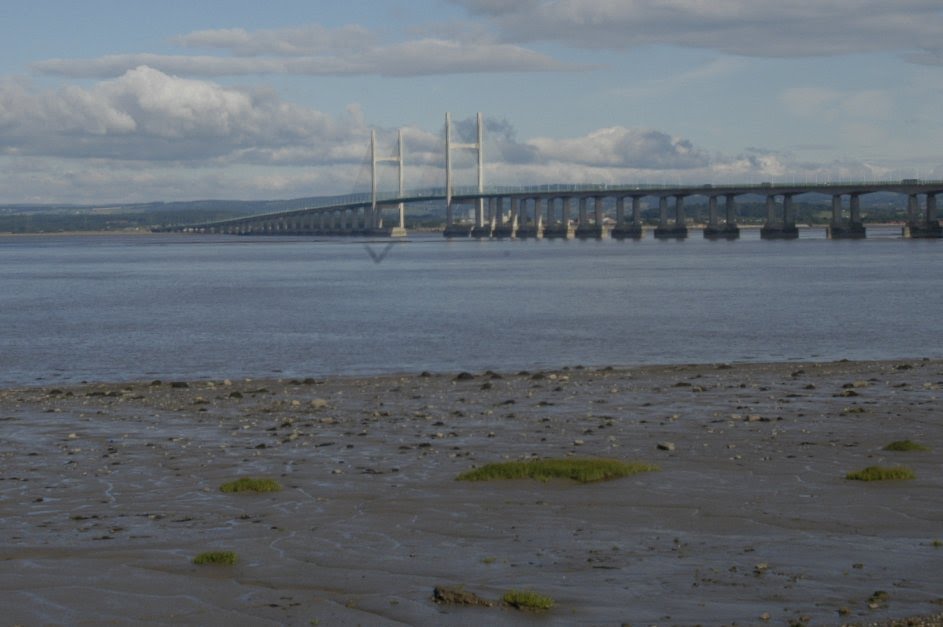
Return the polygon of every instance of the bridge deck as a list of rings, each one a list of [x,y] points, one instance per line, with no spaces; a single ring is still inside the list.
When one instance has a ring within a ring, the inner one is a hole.
[[[274,232],[299,231],[333,233],[348,233],[352,231],[383,233],[381,211],[392,206],[451,200],[452,204],[474,204],[479,206],[479,218],[474,226],[482,227],[483,204],[508,199],[513,203],[532,202],[538,212],[541,204],[563,198],[580,202],[581,222],[586,224],[585,203],[587,199],[614,198],[622,199],[659,198],[662,209],[662,222],[665,223],[666,199],[675,198],[677,214],[675,222],[683,221],[682,202],[684,198],[694,196],[731,199],[747,195],[766,197],[770,212],[769,226],[773,224],[772,208],[775,197],[783,197],[786,210],[794,197],[806,194],[818,194],[839,198],[850,195],[854,211],[857,198],[863,195],[881,192],[890,192],[908,196],[914,225],[932,223],[936,220],[936,194],[943,193],[943,181],[906,180],[889,182],[862,181],[854,182],[728,184],[714,185],[554,185],[524,187],[496,187],[481,191],[466,188],[455,190],[449,199],[444,188],[416,191],[405,194],[384,194],[373,197],[366,195],[349,196],[319,205],[217,221],[159,227],[154,231],[173,232],[189,231],[204,232],[255,232],[267,230]],[[927,195],[927,215],[918,215],[917,195]],[[788,227],[789,216],[785,215],[781,222]],[[363,212],[363,218],[348,215]]]

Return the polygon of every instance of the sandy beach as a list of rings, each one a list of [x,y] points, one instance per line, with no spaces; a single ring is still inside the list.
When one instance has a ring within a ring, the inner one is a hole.
[[[606,369],[569,368],[527,373],[412,374],[369,378],[140,382],[0,390],[0,604],[3,624],[452,625],[788,625],[943,624],[943,439],[943,361],[913,361],[671,366]],[[455,481],[457,474],[488,462],[569,455],[655,463],[660,470],[607,482]],[[435,586],[456,587],[496,602],[509,589],[529,589],[554,598],[554,608],[541,612],[434,602]],[[846,473],[874,465],[906,465],[917,474],[913,481],[847,481]],[[284,489],[263,494],[225,494],[219,485],[244,476],[276,478]],[[239,561],[233,566],[195,566],[193,556],[208,550],[235,551]],[[883,446],[907,438],[930,448],[928,452],[890,452]]]

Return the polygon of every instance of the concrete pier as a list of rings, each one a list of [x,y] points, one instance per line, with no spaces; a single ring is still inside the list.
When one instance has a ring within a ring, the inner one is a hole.
[[[560,222],[543,227],[543,237],[547,239],[569,239],[575,236],[575,232],[571,225]]]
[[[533,202],[533,221],[527,221],[527,199],[522,199],[520,206],[520,218],[516,235],[520,239],[534,238],[539,239],[543,237],[543,225],[541,213],[540,201],[540,197],[534,197],[530,200]]]
[[[849,219],[845,220],[842,213],[842,194],[833,194],[832,199],[832,215],[830,223],[826,230],[827,239],[866,239],[866,229],[861,221],[860,214],[860,194],[850,194],[850,212]]]
[[[586,204],[586,198],[580,198],[580,220],[575,231],[575,237],[582,239],[604,239],[608,233],[604,223],[604,197],[600,196],[593,196],[593,219],[589,220]]]
[[[618,196],[616,208],[617,215],[616,224],[610,234],[612,238],[621,240],[628,239],[642,239],[644,236],[644,230],[641,220],[641,196],[632,196],[632,215],[631,222],[626,220],[625,211],[625,196]]]
[[[493,229],[492,224],[492,218],[494,207],[493,203],[494,199],[479,198],[475,202],[475,222],[469,235],[473,238],[485,239],[491,237]]]
[[[943,230],[937,217],[936,193],[926,193],[926,209],[921,212],[918,194],[913,193],[908,195],[908,220],[902,229],[902,237],[916,239],[934,239],[943,237]]]
[[[708,223],[704,229],[703,236],[705,239],[716,240],[726,239],[728,240],[740,238],[740,230],[736,221],[736,214],[735,195],[727,194],[725,197],[725,217],[723,222],[720,221],[717,202],[717,195],[712,195],[708,197],[708,210],[709,216]]]
[[[544,226],[543,233],[543,237],[547,239],[568,239],[574,236],[574,231],[571,227],[569,219],[571,197],[561,197],[561,205],[560,220],[556,220],[555,211],[555,198],[548,199],[547,221]]]
[[[444,236],[448,238],[466,238],[470,237],[471,231],[474,225],[466,223],[454,223],[447,224],[443,232]]]
[[[470,233],[470,237],[475,238],[482,239],[486,239],[492,237],[492,229],[490,225],[484,225],[480,226],[472,226]]]
[[[589,224],[578,226],[575,232],[575,237],[579,239],[604,239],[608,233],[604,225]]]
[[[654,232],[655,239],[685,239],[688,235],[688,230],[685,224],[685,219],[683,211],[683,195],[675,195],[675,215],[673,223],[669,221],[668,212],[668,196],[663,196],[659,197],[659,205],[660,221]]]
[[[492,237],[501,239],[514,238],[516,231],[516,211],[512,211],[511,216],[505,216],[504,211],[504,206],[502,197],[496,200],[496,210],[494,218],[494,225],[492,231]]]
[[[629,239],[638,240],[643,239],[645,232],[644,227],[640,224],[629,223],[621,226],[616,226],[611,230],[610,235],[611,238],[621,240]]]
[[[912,239],[928,239],[943,238],[943,229],[939,222],[929,224],[907,224],[902,227],[902,237]]]
[[[775,195],[769,193],[766,198],[767,220],[760,232],[761,239],[772,240],[786,240],[797,239],[799,236],[798,229],[795,223],[795,218],[792,203],[792,194],[784,194],[782,217],[780,221],[776,215],[776,210]]]

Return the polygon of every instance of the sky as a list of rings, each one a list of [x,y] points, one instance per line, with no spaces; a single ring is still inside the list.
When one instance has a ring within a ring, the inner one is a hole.
[[[407,188],[444,186],[444,116],[451,112],[456,143],[473,142],[475,113],[485,115],[485,183],[495,185],[535,185],[551,183],[728,183],[943,178],[943,3],[936,0],[322,0],[5,0],[0,7],[0,203],[117,203],[209,199],[277,199],[368,192],[370,134],[375,130],[379,157],[395,154],[397,131],[403,129]],[[455,185],[474,185],[473,151],[457,150]],[[380,165],[378,188],[392,191],[398,182],[394,164]]]

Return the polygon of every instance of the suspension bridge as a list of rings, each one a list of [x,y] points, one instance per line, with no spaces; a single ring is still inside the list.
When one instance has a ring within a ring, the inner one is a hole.
[[[378,157],[375,131],[370,132],[370,192],[335,198],[302,208],[209,222],[163,226],[154,231],[248,235],[296,235],[398,237],[406,236],[405,212],[408,205],[435,202],[446,204],[445,237],[453,238],[595,238],[640,239],[646,234],[641,215],[643,202],[658,203],[658,221],[652,236],[663,239],[682,239],[688,236],[685,200],[692,197],[706,198],[708,218],[702,236],[712,239],[738,239],[737,197],[752,195],[765,198],[766,218],[760,234],[763,239],[797,239],[795,197],[806,194],[830,196],[832,213],[826,234],[833,239],[859,239],[867,236],[861,217],[861,196],[885,191],[906,196],[907,217],[901,235],[912,238],[943,238],[937,214],[937,195],[943,193],[943,182],[914,179],[851,182],[672,185],[591,185],[485,186],[484,127],[482,113],[477,114],[475,142],[453,142],[451,115],[446,113],[444,132],[444,186],[409,191],[405,185],[406,163],[402,130],[398,134],[396,155]],[[454,151],[473,151],[476,156],[477,186],[453,187]],[[394,191],[378,191],[378,165],[386,162],[397,165],[399,187]],[[457,212],[470,215],[471,219],[458,219]]]

